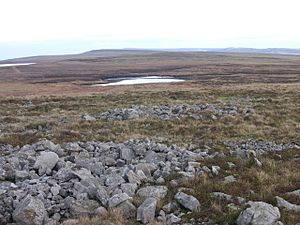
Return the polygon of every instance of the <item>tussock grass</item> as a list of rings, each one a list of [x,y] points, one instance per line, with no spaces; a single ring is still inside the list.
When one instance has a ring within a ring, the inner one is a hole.
[[[216,176],[205,175],[198,177],[190,182],[180,184],[185,187],[194,189],[193,195],[197,197],[202,205],[200,211],[186,216],[183,220],[191,218],[206,220],[212,219],[217,224],[233,224],[241,209],[233,209],[228,206],[228,202],[214,198],[209,193],[217,191],[255,201],[264,201],[275,205],[274,197],[278,195],[295,204],[300,204],[300,199],[287,195],[286,193],[300,188],[300,164],[294,159],[300,156],[299,149],[289,149],[279,154],[271,153],[258,157],[263,166],[258,168],[251,159],[245,160],[229,156],[229,150],[222,142],[227,141],[237,141],[243,139],[253,138],[259,140],[271,140],[279,143],[296,142],[300,140],[300,91],[300,84],[267,84],[226,86],[204,86],[189,83],[185,84],[151,88],[124,88],[120,91],[82,96],[61,96],[10,98],[0,98],[0,144],[24,145],[35,142],[41,138],[46,138],[57,143],[62,143],[72,141],[88,141],[92,140],[121,142],[131,138],[142,138],[147,137],[160,140],[167,144],[176,144],[183,147],[193,144],[197,149],[207,145],[215,151],[224,153],[226,157],[200,161],[203,166],[217,165],[221,167],[220,175]],[[80,116],[84,114],[96,114],[116,107],[129,107],[133,105],[142,105],[185,104],[191,104],[206,103],[215,104],[219,106],[230,105],[237,106],[240,113],[234,117],[226,117],[216,120],[209,119],[209,114],[205,120],[196,120],[185,118],[178,120],[159,120],[152,118],[143,118],[125,121],[81,121]],[[81,218],[80,224],[112,224],[114,220],[116,224],[136,224],[124,220],[115,212],[109,212],[107,223],[101,223],[106,219],[92,218]],[[300,221],[300,214],[281,210],[283,223],[289,225]],[[169,192],[166,198],[159,203],[159,209],[165,203],[171,200],[176,192],[176,188],[169,187]],[[221,181],[228,175],[233,175],[238,179],[233,183],[226,184]],[[253,109],[253,113],[248,115],[242,114],[242,110],[249,107]],[[173,179],[180,179],[176,174],[171,174],[166,183]],[[227,162],[232,162],[237,166],[229,170]],[[140,199],[135,199],[136,206],[140,203]]]

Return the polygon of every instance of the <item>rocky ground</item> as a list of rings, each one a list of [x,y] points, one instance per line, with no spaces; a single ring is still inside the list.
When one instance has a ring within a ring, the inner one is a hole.
[[[100,95],[64,97],[0,98],[0,224],[28,224],[125,225],[149,224],[154,225],[177,224],[194,225],[198,224],[277,225],[300,225],[300,181],[299,94],[298,86],[269,86],[260,87],[249,86],[226,88],[175,87],[167,90],[137,91]]]
[[[1,147],[0,176],[0,224],[14,223],[19,224],[54,224],[70,219],[88,216],[95,216],[108,210],[117,209],[124,218],[137,221],[146,224],[154,220],[167,224],[177,224],[183,221],[187,224],[208,224],[214,222],[209,220],[205,221],[195,220],[195,218],[187,219],[189,214],[203,210],[201,203],[193,194],[195,190],[180,185],[184,182],[188,182],[200,176],[218,176],[222,183],[235,183],[237,179],[233,173],[224,177],[219,176],[220,171],[225,169],[217,164],[209,167],[202,164],[201,160],[225,158],[225,155],[214,151],[209,147],[192,151],[174,146],[168,146],[148,140],[131,140],[118,144],[111,142],[106,143],[96,142],[73,142],[62,145],[57,145],[50,141],[44,140],[31,145],[26,145],[20,148],[7,145]],[[264,202],[257,201],[253,202],[239,196],[233,196],[220,192],[209,193],[213,198],[225,200],[234,211],[242,211],[236,222],[238,225],[249,224],[280,224],[280,212],[278,208]],[[272,142],[259,142],[251,140],[240,143],[230,143],[230,155],[253,160],[256,167],[262,167],[262,163],[256,157],[271,151],[280,153],[288,149],[300,149],[296,143],[282,144],[276,144]],[[293,204],[276,195],[277,206],[300,213],[300,205]],[[288,194],[299,197],[300,189],[291,192]],[[227,164],[229,171],[236,165],[228,160]],[[242,212],[246,205],[251,206]]]

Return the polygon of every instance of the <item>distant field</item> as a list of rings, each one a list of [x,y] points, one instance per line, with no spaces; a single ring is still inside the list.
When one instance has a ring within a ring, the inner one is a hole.
[[[113,50],[111,51],[94,51],[87,53],[77,55],[34,57],[5,61],[5,63],[14,62],[36,62],[36,65],[14,67],[0,68],[0,96],[10,96],[37,95],[83,93],[98,92],[106,91],[111,88],[98,87],[93,89],[89,84],[101,83],[104,79],[125,76],[143,76],[150,75],[171,76],[189,79],[188,85],[194,85],[190,82],[194,82],[206,85],[239,84],[260,83],[298,83],[300,80],[300,56],[258,54],[240,53],[217,53],[195,52],[167,52],[145,51],[133,51],[127,50],[121,51]]]

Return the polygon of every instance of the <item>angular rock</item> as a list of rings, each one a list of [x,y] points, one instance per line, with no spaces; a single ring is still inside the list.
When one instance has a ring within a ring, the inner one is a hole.
[[[82,118],[81,116],[82,120],[90,121],[94,121],[97,119],[95,117],[88,115],[82,115]]]
[[[154,220],[155,216],[155,212],[157,203],[157,199],[152,197],[149,198],[148,198],[138,207],[137,212],[137,221],[141,221],[144,224],[148,223]]]
[[[131,170],[126,174],[126,175],[129,182],[129,183],[133,183],[139,185],[141,184],[141,180],[139,176],[134,172]]]
[[[133,150],[129,149],[131,148],[122,147],[120,150],[120,158],[127,161],[128,162],[132,161],[132,158],[133,160],[135,156]]]
[[[129,201],[125,201],[121,203],[120,203],[116,208],[123,217],[123,218],[128,219],[132,219],[136,217],[136,210],[137,210],[135,206]]]
[[[137,195],[144,199],[151,197],[158,199],[158,200],[164,198],[166,195],[168,191],[168,188],[165,186],[147,186],[142,188],[137,191]]]
[[[178,217],[172,213],[168,215],[167,214],[166,220],[167,218],[167,225],[171,225],[178,224],[181,220],[182,219]]]
[[[100,201],[103,206],[106,206],[107,202],[109,198],[109,196],[105,188],[101,186],[99,186],[96,191],[96,198]]]
[[[200,206],[200,204],[198,200],[194,197],[183,192],[178,192],[175,196],[175,198],[182,206],[191,211],[195,211],[199,210]]]
[[[26,171],[22,171],[16,170],[14,174],[15,176],[15,180],[16,182],[21,181],[23,181],[29,178],[30,178],[30,174]]]
[[[109,187],[116,187],[121,184],[126,182],[125,181],[119,174],[112,174],[110,175],[109,175],[105,181],[105,185]]]
[[[291,195],[298,197],[300,197],[300,189],[296,190],[293,190],[295,191],[289,192],[286,194]]]
[[[212,174],[217,175],[219,174],[220,168],[219,166],[212,166],[211,168]]]
[[[34,168],[37,169],[40,176],[46,173],[49,174],[50,174],[52,170],[55,166],[59,159],[58,155],[56,153],[52,152],[41,152],[41,154],[37,159],[34,165]]]
[[[281,216],[279,209],[267,203],[263,202],[249,202],[247,203],[251,206],[245,210],[241,212],[236,222],[237,225],[275,225],[276,222],[278,222]]]
[[[234,176],[230,175],[231,176],[227,176],[225,177],[223,182],[226,183],[231,183],[236,181],[236,178]]]
[[[163,153],[157,153],[153,151],[148,151],[146,154],[145,158],[144,158],[147,163],[152,163],[156,164],[162,161],[164,161],[162,162],[166,161],[166,155]]]
[[[137,184],[133,183],[124,183],[122,184],[121,185],[121,190],[129,196],[132,197],[135,193],[137,189]]]
[[[42,201],[33,197],[29,195],[27,195],[17,206],[13,213],[13,217],[14,221],[18,224],[29,225],[41,225],[43,224],[47,214],[44,205]]]
[[[277,206],[281,208],[285,208],[287,210],[291,211],[300,212],[300,205],[293,204],[289,202],[278,196],[275,197],[275,198],[277,202]]]
[[[136,165],[135,169],[136,171],[140,170],[144,172],[144,174],[148,177],[150,177],[155,170],[157,170],[157,166],[153,165],[155,164],[147,163],[140,163]]]
[[[116,194],[112,196],[112,197],[108,199],[108,207],[113,208],[111,207],[115,207],[121,203],[128,200],[129,200],[133,199],[126,194],[127,193],[122,193],[120,194]]]
[[[96,209],[100,206],[98,202],[93,200],[80,200],[82,201],[78,201],[73,204],[71,204],[70,208],[70,212],[73,217],[77,218],[87,216],[91,216],[95,215],[96,211]]]

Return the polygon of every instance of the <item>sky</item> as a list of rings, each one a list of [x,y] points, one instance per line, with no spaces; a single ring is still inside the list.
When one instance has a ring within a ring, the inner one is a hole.
[[[78,53],[94,49],[133,48],[206,48],[239,47],[266,48],[270,47],[281,48],[300,48],[300,31],[299,27],[300,15],[300,0],[294,0],[0,0],[0,59],[43,54],[53,54]]]

